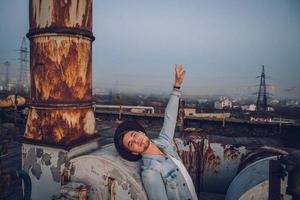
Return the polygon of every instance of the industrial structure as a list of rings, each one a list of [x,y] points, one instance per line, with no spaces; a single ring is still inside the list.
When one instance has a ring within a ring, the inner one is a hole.
[[[25,133],[25,137],[32,140],[52,143],[69,144],[76,141],[80,138],[94,135],[95,131],[95,121],[92,104],[92,42],[94,39],[92,32],[92,1],[58,1],[54,0],[48,1],[38,1],[32,0],[30,3],[30,29],[27,36],[30,40],[30,66],[31,80],[30,109]]]
[[[28,54],[29,52],[27,46],[26,39],[27,38],[23,37],[21,46],[19,50],[18,50],[20,55],[19,58],[20,65],[18,81],[16,85],[17,92],[15,93],[22,93],[26,94],[28,91],[29,84],[28,83],[28,70],[29,72],[28,65]]]
[[[266,83],[265,79],[266,79],[264,66],[263,64],[261,75],[256,78],[260,78],[260,81],[259,90],[257,94],[256,108],[256,112],[258,117],[262,117],[266,118],[267,106],[267,96]]]
[[[30,104],[22,148],[22,176],[24,177],[25,199],[39,200],[44,199],[147,199],[140,177],[140,163],[123,160],[117,153],[113,144],[102,145],[101,136],[115,129],[106,129],[96,133],[95,107],[92,102],[92,43],[94,38],[92,31],[92,0],[70,0],[66,1],[56,0],[43,1],[39,0],[30,0],[29,10],[30,22],[30,29],[27,36],[30,40]],[[224,194],[224,198],[230,200],[263,199],[296,199],[300,197],[300,155],[297,146],[285,144],[271,138],[267,131],[261,138],[240,136],[236,137],[227,137],[224,133],[227,126],[224,119],[216,120],[217,127],[222,134],[216,135],[207,134],[204,123],[192,117],[185,116],[184,109],[180,108],[178,125],[180,136],[174,139],[174,146],[191,176],[200,199],[203,192]],[[106,113],[106,117],[111,117],[117,125],[121,119],[112,114]],[[184,129],[188,123],[199,125],[200,129]],[[105,114],[98,112],[98,122],[100,127]],[[128,117],[138,120],[143,113],[137,113]],[[152,116],[150,120],[157,120],[161,123],[163,116]]]
[[[9,61],[6,61],[3,63],[5,67],[5,76],[3,85],[4,87],[3,89],[6,93],[9,89],[9,69],[10,65],[11,65]]]

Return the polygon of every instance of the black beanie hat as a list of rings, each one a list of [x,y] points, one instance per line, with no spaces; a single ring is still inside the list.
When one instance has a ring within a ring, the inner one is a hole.
[[[123,143],[123,135],[129,131],[140,131],[146,133],[144,128],[138,122],[134,121],[126,121],[122,123],[116,128],[116,130],[114,136],[114,143],[117,151],[122,158],[127,160],[130,161],[136,161],[140,160],[142,156],[140,154],[138,155],[133,154],[128,150],[124,148]]]

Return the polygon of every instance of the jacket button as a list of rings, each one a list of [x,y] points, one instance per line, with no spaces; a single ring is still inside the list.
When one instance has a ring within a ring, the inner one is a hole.
[[[179,171],[178,167],[176,170],[177,171]]]
[[[183,186],[185,186],[185,183],[183,183]]]
[[[168,157],[165,157],[165,160],[168,160]]]

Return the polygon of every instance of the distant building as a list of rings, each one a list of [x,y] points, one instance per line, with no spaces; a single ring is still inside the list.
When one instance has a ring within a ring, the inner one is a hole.
[[[248,111],[249,109],[249,105],[242,105],[241,108],[242,111]]]
[[[232,101],[230,101],[230,100],[226,98],[227,99],[223,99],[215,102],[214,104],[214,108],[217,109],[232,108],[233,104],[232,105]]]
[[[249,107],[249,109],[247,110],[251,111],[255,111],[256,109],[256,105],[254,104],[250,104]]]
[[[256,105],[255,104],[251,104],[249,105],[245,105],[241,106],[241,109],[244,111],[255,111],[256,109]]]
[[[279,103],[280,101],[276,99],[272,99],[274,100],[271,100],[269,104],[271,105],[275,105]]]
[[[230,113],[197,113],[195,108],[184,108],[185,116],[191,116],[201,118],[217,118],[219,119],[228,118],[230,117]]]
[[[185,117],[186,116],[194,116],[196,113],[196,109],[194,108],[184,108]]]
[[[203,104],[208,102],[208,99],[204,98],[199,98],[201,99],[197,99],[197,103],[199,104]]]
[[[109,91],[107,89],[101,88],[95,88],[94,87],[93,92],[95,95],[99,95],[104,96],[105,95],[109,95]]]
[[[124,112],[139,113],[143,113],[154,114],[155,112],[155,111],[154,107],[148,106],[139,106],[121,105],[108,105],[98,104],[95,106],[96,110],[108,111],[115,112]]]
[[[287,100],[286,102],[286,106],[299,106],[300,104],[300,102],[297,100]]]

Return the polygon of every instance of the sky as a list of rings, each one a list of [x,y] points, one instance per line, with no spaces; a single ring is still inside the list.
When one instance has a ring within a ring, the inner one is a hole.
[[[186,70],[186,79],[181,90],[186,94],[203,95],[251,95],[258,90],[259,81],[256,77],[260,75],[263,64],[268,77],[267,81],[269,92],[275,96],[283,98],[287,96],[300,97],[300,0],[214,0],[208,1],[194,0],[93,0],[93,33],[96,39],[93,43],[93,88],[107,88],[121,91],[128,91],[152,93],[170,91],[174,81],[174,67],[176,63],[183,64]],[[8,59],[16,68],[18,55],[16,49],[20,48],[22,38],[28,31],[28,0],[1,0],[0,7],[0,65],[3,70],[3,63]]]

